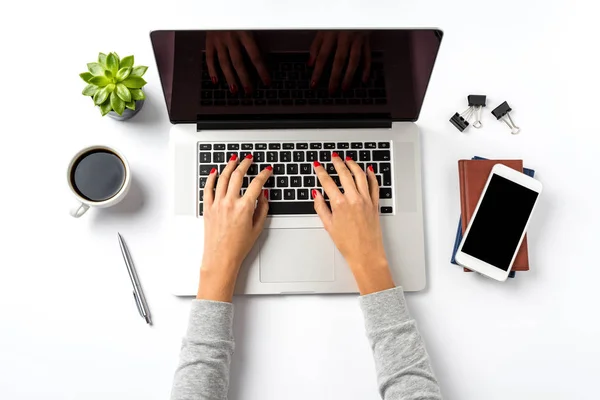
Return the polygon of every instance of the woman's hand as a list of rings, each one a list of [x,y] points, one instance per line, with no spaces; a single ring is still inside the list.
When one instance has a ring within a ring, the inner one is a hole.
[[[204,251],[201,269],[200,283],[197,298],[227,302],[231,302],[236,281],[240,266],[262,231],[268,211],[268,202],[263,192],[263,187],[268,178],[273,174],[270,166],[262,171],[253,179],[244,195],[240,195],[243,179],[252,163],[252,156],[248,155],[238,166],[237,156],[232,156],[228,164],[219,177],[217,183],[217,171],[213,170],[208,177],[204,190]]]
[[[341,31],[320,31],[312,42],[310,49],[310,57],[308,63],[309,67],[314,65],[314,69],[311,80],[311,87],[315,88],[317,85],[332,51],[335,51],[335,55],[332,70],[328,87],[330,93],[334,93],[339,87],[341,81],[342,90],[344,91],[350,88],[355,73],[361,61],[363,65],[362,80],[365,83],[369,78],[371,62],[371,53],[369,37],[367,33],[363,32]],[[347,63],[347,67],[342,81],[342,71]]]
[[[271,81],[267,69],[264,64],[258,47],[251,32],[249,31],[212,31],[207,33],[206,40],[206,56],[208,71],[214,85],[218,82],[218,73],[217,65],[219,65],[225,77],[227,83],[232,93],[238,93],[236,74],[239,79],[246,94],[251,93],[253,89],[252,80],[244,64],[244,59],[241,48],[243,47],[257,71],[262,81],[266,85],[270,85]]]
[[[312,190],[315,208],[327,231],[351,268],[358,285],[359,290],[362,295],[395,287],[390,271],[385,253],[379,219],[378,201],[379,197],[379,188],[376,177],[370,165],[366,173],[348,156],[345,164],[336,153],[332,153],[332,160],[344,190],[343,194],[319,162],[314,162],[316,174],[330,200],[331,210],[327,205],[323,196],[319,190]]]

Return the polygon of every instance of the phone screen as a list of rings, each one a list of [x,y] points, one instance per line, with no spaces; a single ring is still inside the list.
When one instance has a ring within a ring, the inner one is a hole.
[[[462,252],[503,270],[507,271],[520,240],[539,193],[496,174],[493,174],[471,227],[462,248]]]

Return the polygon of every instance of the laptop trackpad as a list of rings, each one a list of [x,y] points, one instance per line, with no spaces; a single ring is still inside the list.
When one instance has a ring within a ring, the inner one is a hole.
[[[328,282],[334,280],[334,246],[327,232],[323,229],[266,229],[262,235],[263,239],[260,249],[260,280],[264,283],[301,282]]]

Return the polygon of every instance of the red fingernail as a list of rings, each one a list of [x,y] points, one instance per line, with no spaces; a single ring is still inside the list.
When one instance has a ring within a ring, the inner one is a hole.
[[[266,199],[268,199],[268,190],[264,189],[266,190],[263,190],[263,194]]]
[[[371,172],[374,172],[373,166],[371,165],[369,165],[368,168]]]
[[[265,168],[266,169],[270,171],[274,170],[273,169],[271,165],[270,165]]]
[[[313,199],[317,197],[317,192],[314,188],[312,191],[312,195]]]
[[[230,85],[230,89],[231,93],[235,94],[236,93],[238,89],[236,85],[235,84],[231,84],[233,85]]]
[[[230,156],[230,161],[234,161],[237,160],[238,156],[236,154],[232,154],[231,158]]]
[[[212,76],[211,79],[211,80],[213,84],[217,84],[218,80],[216,76]]]
[[[252,159],[253,157],[253,155],[252,154],[248,154],[244,157],[247,159]]]
[[[316,87],[316,82],[317,81],[313,80],[311,82],[311,88],[315,89],[314,88]]]
[[[339,157],[338,153],[336,152],[332,152],[332,157]]]
[[[314,161],[313,164],[315,168],[321,166],[320,162],[316,161]]]
[[[346,156],[346,161],[352,161],[353,160],[352,157],[348,156]]]
[[[216,172],[218,170],[216,168],[212,168],[210,172],[210,174],[212,174]]]

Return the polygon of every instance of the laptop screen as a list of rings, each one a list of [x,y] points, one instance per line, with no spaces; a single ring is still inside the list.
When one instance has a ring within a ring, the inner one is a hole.
[[[327,30],[183,31],[155,31],[150,34],[170,120],[174,123],[192,123],[205,116],[216,115],[285,115],[320,114],[385,115],[396,121],[416,121],[419,115],[441,41],[442,32],[434,29],[400,29],[396,30]]]

